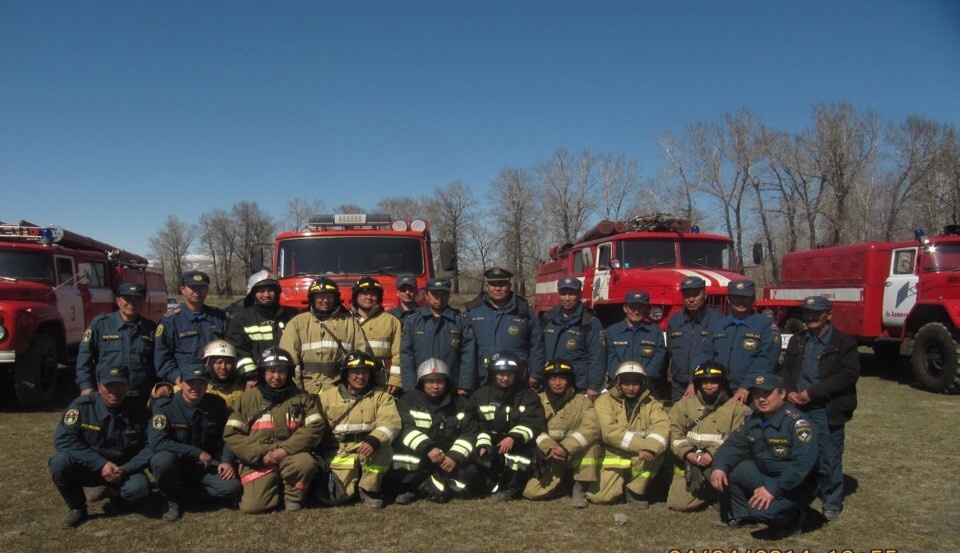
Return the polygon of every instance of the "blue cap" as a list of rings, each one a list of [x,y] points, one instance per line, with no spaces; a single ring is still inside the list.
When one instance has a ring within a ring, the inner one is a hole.
[[[412,274],[405,273],[398,275],[396,283],[396,288],[398,289],[404,286],[408,286],[412,287],[416,289],[418,285],[416,279]]]
[[[210,380],[210,373],[208,368],[204,365],[197,363],[192,364],[188,364],[181,368],[180,373],[180,379],[184,381],[193,380]]]
[[[696,276],[687,276],[681,281],[680,286],[680,290],[686,290],[703,289],[707,286],[705,280],[700,277]]]
[[[513,277],[513,273],[507,270],[500,267],[493,267],[486,270],[483,274],[485,280],[490,281],[503,281],[511,279]]]
[[[119,296],[126,296],[144,298],[146,297],[146,286],[138,283],[124,283],[119,286]]]
[[[749,388],[755,388],[767,391],[771,391],[777,388],[781,388],[785,385],[783,379],[778,375],[758,375],[749,383]]]
[[[557,287],[558,291],[564,289],[568,289],[578,291],[582,291],[582,282],[577,278],[568,276],[561,278],[557,281]]]
[[[211,281],[208,275],[202,271],[194,270],[192,271],[188,271],[182,274],[181,283],[182,286],[194,285],[195,286],[209,286]]]
[[[451,283],[449,279],[441,277],[437,277],[429,280],[427,284],[427,290],[434,291],[451,291]]]
[[[117,367],[103,367],[97,370],[97,379],[100,384],[106,384],[119,382],[129,384],[129,372],[127,368],[123,366]]]
[[[832,302],[824,297],[822,296],[811,296],[806,298],[803,303],[803,309],[815,311],[830,311],[832,308]]]
[[[646,305],[650,305],[650,297],[648,292],[642,291],[630,291],[625,294],[624,303],[629,304],[634,303]]]
[[[728,283],[728,295],[733,296],[738,296],[755,297],[755,285],[753,281],[749,280],[741,280]]]

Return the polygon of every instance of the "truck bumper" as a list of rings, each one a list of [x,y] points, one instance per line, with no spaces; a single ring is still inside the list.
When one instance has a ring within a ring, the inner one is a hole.
[[[15,363],[16,359],[16,355],[15,351],[11,350],[0,350],[0,364],[10,364]]]

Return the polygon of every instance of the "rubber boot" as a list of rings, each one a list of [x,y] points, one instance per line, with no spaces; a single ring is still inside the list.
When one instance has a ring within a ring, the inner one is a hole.
[[[575,481],[573,485],[571,499],[571,506],[575,508],[586,508],[588,504],[585,495],[585,486],[583,482]]]
[[[69,510],[65,517],[61,520],[60,529],[71,529],[78,526],[87,519],[87,515],[86,498],[82,488],[78,488],[65,486],[58,486],[57,488],[67,505]]]

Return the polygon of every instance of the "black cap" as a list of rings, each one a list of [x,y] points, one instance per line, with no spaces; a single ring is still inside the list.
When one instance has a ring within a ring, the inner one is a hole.
[[[492,267],[483,272],[483,276],[486,281],[505,281],[510,279],[513,277],[513,273],[500,267]]]
[[[124,366],[120,366],[118,367],[102,367],[97,372],[97,379],[100,384],[105,384],[118,382],[125,383],[129,383],[129,370]]]
[[[441,277],[437,277],[429,280],[427,284],[427,290],[434,291],[451,291],[451,283],[449,279]]]
[[[147,294],[145,285],[137,283],[124,283],[119,286],[119,296],[125,296],[142,298],[146,298]]]
[[[823,296],[812,296],[805,298],[803,304],[803,309],[814,311],[830,311],[832,308],[832,302]]]
[[[696,276],[686,276],[681,282],[680,286],[680,290],[684,290],[703,289],[706,287],[706,283],[704,279],[700,277]]]
[[[559,292],[559,290],[568,289],[578,291],[582,291],[582,282],[577,278],[568,276],[560,278],[557,282],[557,288]]]
[[[728,283],[728,295],[733,296],[755,297],[755,285],[753,281],[749,280],[741,280]]]
[[[626,293],[624,301],[625,304],[635,303],[645,305],[650,305],[650,297],[648,292],[642,291],[630,291]]]
[[[209,286],[211,281],[208,275],[204,272],[196,270],[188,271],[182,274],[181,283],[182,286],[194,285]]]
[[[749,385],[749,388],[755,388],[766,391],[771,391],[777,388],[782,388],[784,385],[783,379],[778,375],[759,375],[754,378]]]
[[[396,288],[398,289],[404,286],[410,286],[416,289],[418,285],[416,279],[413,274],[404,274],[398,275],[396,283]]]

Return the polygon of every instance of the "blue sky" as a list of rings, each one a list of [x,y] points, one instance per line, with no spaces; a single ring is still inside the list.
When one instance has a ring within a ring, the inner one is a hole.
[[[960,120],[960,3],[952,1],[488,2],[57,2],[0,0],[0,220],[53,223],[145,255],[149,238],[169,213],[193,223],[203,213],[247,199],[280,217],[289,199],[320,197],[330,206],[348,202],[371,206],[384,196],[426,196],[435,188],[460,178],[481,197],[502,167],[530,167],[559,148],[626,154],[639,160],[643,178],[655,175],[660,163],[654,136],[749,106],[768,124],[792,132],[808,125],[814,103],[847,101],[895,122],[912,113],[955,124]]]

